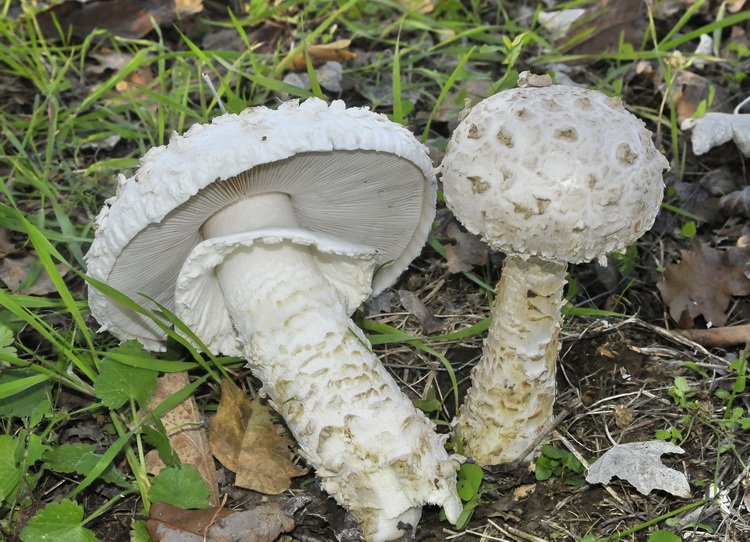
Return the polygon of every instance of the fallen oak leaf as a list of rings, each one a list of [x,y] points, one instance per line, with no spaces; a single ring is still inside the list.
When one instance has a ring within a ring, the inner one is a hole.
[[[691,493],[688,481],[684,474],[676,470],[666,467],[660,460],[661,455],[668,453],[684,453],[683,449],[666,441],[654,440],[650,441],[624,444],[616,444],[589,467],[586,481],[591,484],[601,483],[606,485],[615,477],[628,481],[642,494],[647,495],[654,489],[664,490],[678,497],[689,498]]]
[[[566,55],[597,55],[618,50],[622,42],[637,46],[641,41],[646,28],[643,15],[643,2],[639,0],[600,0],[597,4],[588,9],[574,21],[568,33],[556,43],[563,46],[560,52]],[[591,61],[592,59],[578,59],[565,62],[571,64]]]
[[[291,448],[295,442],[288,437],[283,427],[273,421],[274,411],[257,397],[253,402],[253,406],[238,459],[239,465],[235,482],[237,486],[269,494],[280,494],[290,487],[292,478],[306,474],[308,470],[294,463]]]
[[[191,466],[197,470],[207,485],[211,493],[210,504],[215,505],[219,503],[219,490],[216,470],[206,432],[203,425],[203,420],[193,394],[184,401],[161,416],[161,420],[168,434],[172,447],[182,462]],[[158,379],[156,391],[150,402],[149,409],[153,409],[164,400],[190,384],[187,372],[167,373]],[[159,458],[158,450],[152,450],[146,456],[147,471],[152,474],[158,474],[166,464]]]
[[[425,334],[435,333],[441,331],[443,327],[443,322],[434,315],[432,311],[428,308],[416,294],[407,290],[399,290],[398,292],[400,301],[403,307],[411,314],[417,317]]]
[[[726,310],[733,296],[742,296],[750,294],[750,280],[746,274],[750,257],[750,246],[734,247],[718,250],[696,240],[691,251],[681,251],[681,262],[667,265],[662,279],[657,285],[664,301],[669,308],[671,317],[682,327],[692,327],[694,318],[701,316],[713,326],[724,326],[727,320]]]
[[[207,540],[219,542],[227,541],[240,542],[273,542],[281,533],[288,532],[294,528],[294,519],[283,511],[278,503],[268,503],[246,511],[235,511],[214,507],[197,510],[184,510],[165,503],[157,502],[152,505],[150,517],[147,521],[147,529],[154,542],[203,542]]]
[[[227,468],[236,473],[235,485],[268,494],[279,494],[290,487],[292,478],[305,474],[307,470],[294,463],[291,448],[295,442],[286,435],[282,426],[273,422],[273,411],[258,399],[253,400],[227,379],[221,382],[222,395],[218,410],[211,423],[209,439],[214,456]]]
[[[746,157],[750,156],[750,114],[739,114],[740,109],[749,101],[746,99],[736,107],[733,113],[710,112],[698,119],[688,118],[681,123],[681,130],[692,130],[691,139],[694,154],[699,155],[705,154],[712,148],[733,140],[741,152]]]
[[[60,39],[58,24],[63,36],[70,34],[80,39],[84,39],[96,29],[107,30],[121,37],[135,39],[143,36],[153,29],[153,21],[164,26],[176,20],[179,15],[189,15],[202,11],[202,0],[169,0],[165,2],[156,0],[118,0],[81,2],[77,0],[69,0],[50,7],[36,16],[43,35],[49,39]]]
[[[446,268],[449,273],[453,274],[467,272],[471,270],[474,266],[481,266],[487,263],[489,255],[489,246],[482,240],[480,236],[463,231],[456,223],[450,223],[446,229],[447,235],[455,239],[455,244],[449,244],[445,245]]]

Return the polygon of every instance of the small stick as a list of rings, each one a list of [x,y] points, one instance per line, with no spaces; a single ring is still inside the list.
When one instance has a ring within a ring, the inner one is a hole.
[[[557,431],[553,431],[553,436],[561,442],[578,460],[587,470],[590,464],[570,442],[567,438]],[[611,487],[604,485],[604,489],[622,506],[626,508],[626,504]],[[613,444],[615,444],[607,428],[605,423],[605,428],[608,437]]]
[[[488,521],[489,525],[490,524],[501,532],[511,535],[530,542],[547,542],[547,541],[534,535],[525,532],[510,526],[506,524],[502,528],[490,519]]]
[[[746,343],[750,338],[750,324],[745,325],[718,327],[714,327],[706,329],[694,329],[674,330],[673,332],[704,346],[713,347],[728,347]]]
[[[223,103],[216,90],[214,85],[209,76],[205,73],[203,73],[202,76],[211,91],[212,94],[216,100],[220,109],[224,114],[227,113]]]

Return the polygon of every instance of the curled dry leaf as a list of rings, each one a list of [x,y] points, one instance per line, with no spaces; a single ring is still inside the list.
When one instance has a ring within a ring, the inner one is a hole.
[[[568,33],[556,42],[560,45],[573,42],[561,50],[566,55],[596,55],[617,50],[620,46],[621,35],[624,42],[636,45],[641,42],[646,26],[643,14],[643,2],[639,0],[600,0],[597,4],[586,10],[572,25]],[[580,63],[582,60],[575,60],[568,63]]]
[[[356,57],[356,53],[347,50],[352,41],[348,39],[342,39],[327,44],[317,45],[309,45],[307,49],[314,66],[318,66],[328,61],[334,61],[342,63],[348,60]],[[291,71],[302,71],[306,70],[306,60],[303,52],[298,55],[289,63],[288,68]]]
[[[69,0],[50,7],[37,16],[38,22],[44,36],[53,39],[59,39],[58,23],[63,35],[70,33],[80,39],[84,39],[96,29],[107,30],[118,36],[135,39],[143,36],[152,30],[154,21],[163,26],[168,25],[176,20],[179,15],[190,15],[202,10],[202,0],[116,0],[83,2],[76,0]]]
[[[442,330],[443,324],[441,320],[434,316],[433,312],[422,302],[417,295],[412,292],[405,290],[399,290],[398,292],[401,304],[408,312],[417,317],[423,330],[427,334],[435,333]]]
[[[252,542],[270,542],[276,539],[281,533],[288,532],[294,528],[294,519],[283,511],[278,503],[270,503],[245,511],[233,511],[214,507],[200,510],[184,510],[165,503],[158,502],[151,507],[151,515],[147,522],[147,529],[154,542],[203,542],[207,540],[215,541]]]
[[[27,295],[42,296],[56,292],[57,290],[46,270],[42,269],[38,274],[31,284],[27,283],[30,273],[34,272],[38,263],[38,259],[34,256],[30,255],[19,259],[13,258],[4,258],[0,264],[0,280],[9,290]],[[64,277],[70,269],[65,264],[57,264],[56,267],[60,275]]]
[[[195,398],[191,395],[184,401],[163,415],[161,419],[167,432],[172,447],[179,457],[180,461],[193,467],[199,472],[206,483],[211,493],[210,502],[213,506],[219,503],[219,491],[216,470],[203,423],[202,415],[198,408]],[[158,379],[157,389],[150,403],[150,409],[154,408],[168,397],[190,384],[187,372],[177,373],[168,373]],[[147,453],[146,460],[147,470],[152,474],[157,474],[164,466],[155,449]]]
[[[216,458],[226,467],[236,473],[235,485],[268,494],[279,494],[291,486],[291,478],[305,474],[307,470],[294,463],[291,448],[295,443],[286,434],[282,426],[273,422],[274,412],[258,399],[249,398],[231,382],[224,380],[222,384],[222,396],[217,413],[212,420],[209,438],[212,450]]]
[[[691,139],[693,151],[696,155],[701,155],[706,153],[711,149],[727,142],[733,140],[743,155],[750,158],[750,114],[735,114],[710,112],[699,119],[685,119],[680,126],[684,130],[692,130]]]
[[[585,480],[591,484],[601,483],[607,485],[614,476],[630,482],[640,493],[646,495],[655,489],[664,490],[678,497],[689,498],[691,493],[687,478],[680,472],[665,466],[660,460],[661,455],[668,453],[684,453],[683,449],[666,441],[655,440],[651,441],[630,443],[621,445],[615,445],[590,466]]]
[[[486,264],[489,256],[489,246],[479,236],[463,231],[456,223],[450,223],[446,229],[446,233],[451,237],[455,239],[455,244],[450,244],[445,246],[446,268],[451,274],[466,272],[470,271],[475,266],[481,266]]]
[[[713,326],[723,326],[727,320],[726,310],[733,296],[741,296],[750,294],[750,281],[746,274],[750,257],[750,247],[734,247],[718,250],[698,241],[694,241],[692,251],[681,251],[681,262],[669,264],[666,268],[662,280],[657,285],[664,301],[669,308],[671,317],[683,328],[692,327],[694,319],[700,316]]]

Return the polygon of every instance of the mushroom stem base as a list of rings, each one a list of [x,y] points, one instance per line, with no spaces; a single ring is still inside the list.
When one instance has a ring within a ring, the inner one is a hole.
[[[498,464],[521,459],[519,455],[536,440],[545,426],[552,420],[555,395],[555,371],[559,345],[562,300],[568,265],[533,257],[526,260],[510,256],[504,261],[502,277],[496,288],[496,295],[482,358],[472,371],[471,378],[472,384],[458,417],[466,455],[482,465]]]
[[[215,269],[231,319],[240,336],[246,340],[245,354],[254,373],[263,383],[263,389],[297,440],[304,456],[315,469],[325,490],[361,522],[367,540],[376,542],[396,539],[405,533],[398,523],[417,525],[424,503],[443,504],[450,519],[455,520],[462,507],[455,491],[456,461],[449,457],[443,446],[445,439],[435,434],[433,424],[417,410],[378,361],[365,337],[349,317],[338,293],[318,271],[310,248],[283,241],[276,244],[237,248]]]

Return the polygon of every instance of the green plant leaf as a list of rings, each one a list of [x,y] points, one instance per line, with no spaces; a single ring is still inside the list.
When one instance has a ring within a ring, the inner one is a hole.
[[[12,495],[21,479],[23,473],[16,460],[16,449],[18,444],[17,440],[8,435],[0,435],[0,503],[7,499]]]
[[[436,394],[434,387],[432,387],[427,391],[426,398],[417,400],[417,407],[424,412],[427,413],[439,411],[442,407],[442,403],[437,399]]]
[[[30,416],[39,403],[47,399],[47,391],[50,386],[46,376],[40,375],[32,370],[11,368],[0,371],[0,388],[7,390],[7,395],[3,393],[4,397],[0,398],[0,416],[9,417],[25,417]]]
[[[43,457],[48,468],[60,473],[75,473],[86,476],[102,458],[102,454],[95,454],[93,445],[85,444],[63,444],[45,453]],[[100,478],[106,482],[115,484],[124,487],[130,487],[125,475],[115,467],[111,462],[100,474]]]
[[[177,467],[164,467],[153,480],[149,495],[151,502],[164,502],[183,509],[194,509],[207,507],[210,494],[208,487],[198,471],[189,465],[183,464]]]
[[[8,327],[3,324],[0,324],[0,351],[8,355],[12,356],[16,356],[16,349],[12,345],[14,341],[14,337],[12,331]]]
[[[110,358],[104,358],[100,365],[100,373],[95,382],[94,388],[97,396],[106,407],[113,409],[119,408],[131,399],[135,400],[141,407],[145,407],[155,391],[157,383],[157,372],[147,369],[140,369],[119,363]],[[126,354],[130,351],[134,355],[142,355],[142,346],[136,341],[128,341],[113,350],[117,352]]]
[[[466,502],[477,496],[483,479],[483,469],[478,465],[471,463],[464,463],[460,468],[458,474],[458,479],[456,487],[459,497]]]
[[[168,466],[180,466],[180,458],[172,446],[169,440],[166,429],[161,420],[155,417],[151,416],[154,427],[148,426],[143,426],[143,437],[145,442],[155,447],[161,460]]]
[[[70,500],[66,499],[56,503],[51,503],[29,520],[27,525],[20,534],[20,539],[24,542],[48,542],[52,539],[56,542],[97,542],[96,536],[82,525],[84,512],[82,507]]]
[[[647,542],[682,542],[682,538],[675,534],[665,530],[657,530],[651,534],[647,540]]]

